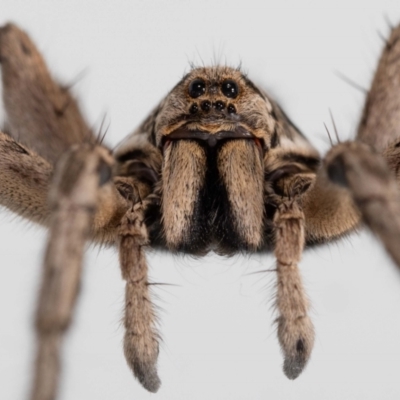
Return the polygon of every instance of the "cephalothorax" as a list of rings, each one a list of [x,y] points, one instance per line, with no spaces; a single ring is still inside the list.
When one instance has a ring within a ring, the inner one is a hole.
[[[284,356],[284,372],[292,380],[299,375],[310,357],[314,340],[314,329],[308,314],[308,303],[297,266],[305,245],[324,242],[337,238],[353,229],[363,220],[383,241],[396,263],[400,265],[400,255],[396,241],[400,232],[400,204],[397,183],[400,160],[397,131],[400,125],[400,28],[394,29],[386,45],[366,105],[356,141],[335,145],[322,162],[317,151],[290,121],[278,105],[237,69],[221,66],[194,68],[178,83],[136,131],[111,153],[90,131],[69,91],[52,80],[41,56],[26,34],[12,24],[0,29],[0,58],[2,69],[4,103],[7,115],[6,134],[0,132],[0,203],[20,215],[50,228],[36,322],[38,347],[32,396],[34,400],[55,398],[57,385],[61,339],[70,322],[79,282],[83,249],[87,240],[118,246],[123,277],[126,281],[125,339],[124,344],[125,356],[135,375],[147,390],[156,391],[160,384],[156,368],[158,352],[158,335],[154,326],[155,316],[149,294],[144,250],[146,246],[197,255],[212,251],[227,255],[242,252],[274,251],[277,262],[277,286],[278,336]]]

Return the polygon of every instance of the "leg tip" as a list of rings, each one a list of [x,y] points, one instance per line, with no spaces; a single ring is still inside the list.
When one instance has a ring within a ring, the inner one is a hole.
[[[278,330],[278,337],[284,357],[283,371],[288,378],[292,380],[296,379],[302,372],[306,366],[310,358],[314,342],[314,330],[311,321],[308,317],[296,319],[295,323],[288,323],[282,317],[279,321]]]
[[[292,380],[296,379],[303,371],[308,361],[310,353],[307,351],[307,347],[304,340],[301,338],[297,340],[295,348],[291,355],[286,355],[284,362],[283,369],[284,372],[287,377]]]
[[[294,380],[301,374],[304,369],[307,362],[305,358],[301,359],[297,357],[291,358],[293,357],[289,357],[284,360],[283,370],[288,379],[293,380]]]
[[[159,349],[157,340],[150,335],[136,335],[131,332],[126,332],[124,343],[124,351],[126,360],[134,375],[145,389],[153,393],[157,392],[161,384],[157,371],[157,361]]]
[[[153,393],[157,392],[161,385],[161,381],[158,375],[155,363],[135,363],[133,366],[133,371],[135,376],[146,390]]]

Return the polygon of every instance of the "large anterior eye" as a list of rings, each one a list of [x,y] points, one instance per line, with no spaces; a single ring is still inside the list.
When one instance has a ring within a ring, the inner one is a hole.
[[[196,98],[199,97],[205,93],[206,89],[206,85],[204,80],[202,79],[196,79],[190,83],[189,88],[189,94],[192,98]]]
[[[238,86],[235,81],[231,80],[225,80],[222,84],[221,88],[222,92],[226,97],[231,98],[236,98],[239,92]]]

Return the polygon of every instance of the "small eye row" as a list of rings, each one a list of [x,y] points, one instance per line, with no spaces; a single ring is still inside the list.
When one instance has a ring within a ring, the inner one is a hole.
[[[236,113],[236,109],[234,105],[230,104],[226,105],[224,102],[220,101],[213,103],[207,100],[206,100],[200,103],[200,105],[201,109],[205,112],[207,112],[211,110],[211,108],[215,108],[217,110],[222,112],[225,108],[226,106],[228,114],[232,114]],[[190,108],[189,110],[191,114],[195,114],[197,113],[199,109],[199,105],[197,103],[193,103]]]
[[[196,79],[190,83],[189,88],[189,95],[193,98],[197,98],[205,94],[206,90],[206,82],[202,79]],[[238,84],[232,80],[228,79],[223,81],[221,85],[221,90],[224,95],[229,98],[236,98],[239,92]]]

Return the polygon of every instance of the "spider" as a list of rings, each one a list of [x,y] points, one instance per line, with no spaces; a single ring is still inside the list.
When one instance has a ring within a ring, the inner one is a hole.
[[[47,227],[50,231],[44,262],[44,270],[36,317],[37,352],[31,398],[37,400],[56,398],[60,364],[60,349],[63,337],[71,321],[80,280],[82,258],[86,241],[90,241],[118,247],[122,276],[126,282],[125,333],[124,345],[125,357],[135,376],[148,391],[156,392],[160,385],[157,369],[159,335],[155,328],[155,312],[150,298],[145,251],[147,247],[200,256],[212,251],[222,255],[274,251],[278,281],[276,298],[278,337],[284,357],[284,372],[290,380],[297,378],[309,360],[314,341],[314,328],[308,313],[309,306],[298,267],[304,246],[327,242],[342,237],[364,221],[381,240],[396,263],[400,266],[400,254],[395,242],[400,228],[400,214],[397,184],[399,152],[397,128],[400,124],[399,73],[400,27],[393,29],[384,49],[364,110],[356,141],[336,144],[323,159],[285,114],[279,105],[238,69],[222,66],[194,68],[177,84],[137,129],[116,149],[111,151],[89,129],[68,89],[54,82],[40,54],[25,32],[9,23],[0,30],[0,59],[2,70],[4,104],[7,116],[4,133],[0,133],[0,204],[21,216]]]

